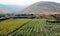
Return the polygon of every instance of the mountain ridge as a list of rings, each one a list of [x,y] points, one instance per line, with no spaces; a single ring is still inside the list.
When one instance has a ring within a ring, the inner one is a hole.
[[[34,4],[33,4],[22,11],[24,15],[25,14],[54,14],[58,13],[56,14],[60,13],[60,3],[52,2],[48,2],[44,1],[42,2],[38,2]]]
[[[21,10],[27,6],[23,6],[19,5],[21,6],[17,5],[8,5],[0,4],[0,9],[4,10],[2,9],[6,10],[15,11]]]
[[[26,9],[26,6],[16,5],[10,5],[0,4],[0,14],[9,13],[14,13],[18,11],[22,11],[25,7]]]

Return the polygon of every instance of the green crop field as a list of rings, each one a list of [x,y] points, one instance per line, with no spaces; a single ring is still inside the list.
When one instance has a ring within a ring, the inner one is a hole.
[[[0,36],[60,36],[60,23],[50,23],[46,22],[46,19],[10,19],[8,20],[7,20],[0,22]]]
[[[14,30],[25,23],[31,20],[32,19],[8,19],[10,20],[1,21],[0,24],[0,35],[3,35],[13,31]]]

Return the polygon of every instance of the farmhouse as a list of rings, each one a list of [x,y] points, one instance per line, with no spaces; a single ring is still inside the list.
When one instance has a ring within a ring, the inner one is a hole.
[[[12,18],[14,19],[17,18],[32,18],[30,19],[36,18],[36,16],[32,14],[19,14],[17,15],[9,15],[11,16],[5,15],[0,17],[0,21],[1,21]]]
[[[47,22],[56,23],[60,23],[60,14],[55,14],[53,15],[49,15],[52,17],[50,19],[48,18]]]

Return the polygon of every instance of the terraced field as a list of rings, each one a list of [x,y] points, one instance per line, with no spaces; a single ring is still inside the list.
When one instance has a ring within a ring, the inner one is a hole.
[[[48,23],[48,22],[46,22],[46,19],[15,19],[14,21],[16,20],[20,20],[15,22],[20,22],[21,24],[18,24],[18,26],[17,26],[17,24],[16,25],[14,24],[12,26],[14,26],[15,28],[14,28],[16,30],[10,31],[11,29],[9,30],[10,32],[9,33],[8,32],[6,36],[60,36],[60,23]],[[4,32],[7,31],[8,29],[7,30],[4,30]],[[22,21],[23,20],[23,23],[21,23]],[[1,27],[2,24],[0,24]],[[7,28],[5,27],[5,29]],[[28,23],[27,20],[28,20]],[[23,23],[25,23],[23,24]],[[16,27],[18,27],[16,28]],[[21,24],[22,24],[22,25]],[[6,25],[5,25],[6,26]],[[8,27],[8,26],[7,26]],[[11,27],[10,27],[11,28]],[[12,27],[13,28],[13,27]],[[4,35],[3,36],[4,36]]]

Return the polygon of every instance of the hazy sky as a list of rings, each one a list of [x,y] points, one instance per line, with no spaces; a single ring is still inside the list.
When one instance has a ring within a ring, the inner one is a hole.
[[[30,5],[37,2],[42,1],[48,1],[59,2],[60,4],[60,0],[0,0],[0,4],[4,4],[13,5]]]

